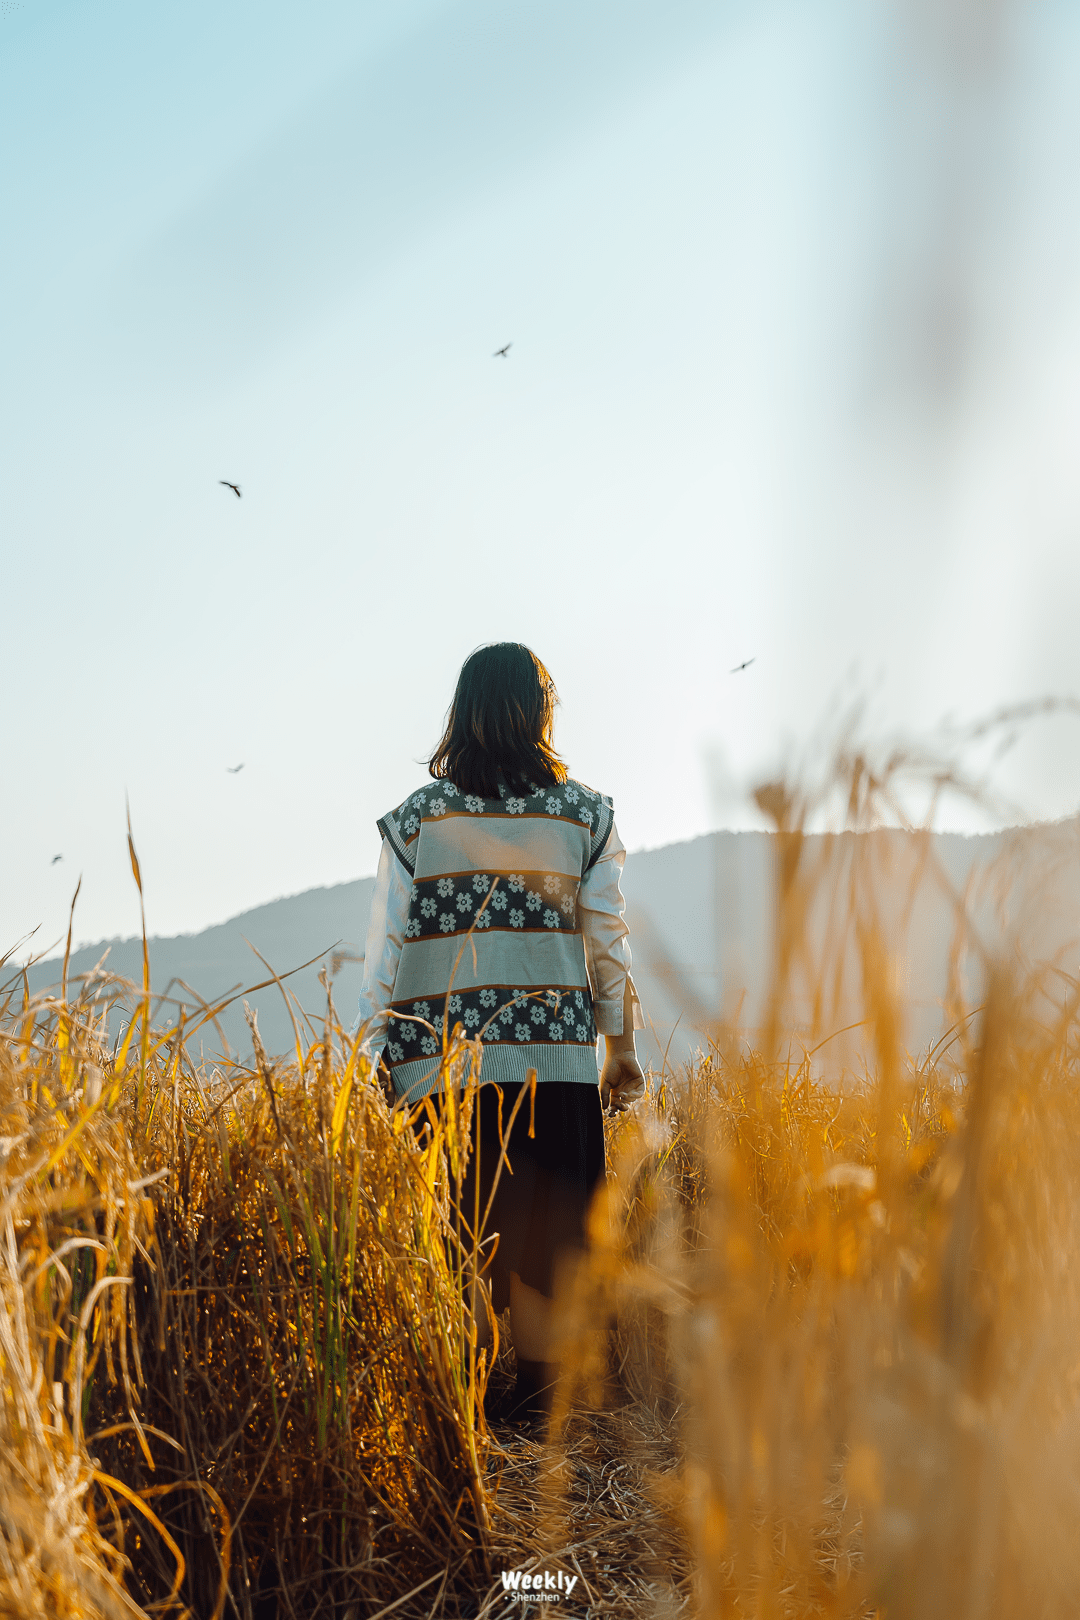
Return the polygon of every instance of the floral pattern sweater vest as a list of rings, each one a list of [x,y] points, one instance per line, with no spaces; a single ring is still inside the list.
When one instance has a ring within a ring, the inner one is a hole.
[[[412,879],[408,919],[389,1009],[384,1055],[398,1095],[414,1100],[437,1088],[444,1029],[458,1024],[483,1042],[482,1080],[508,1085],[524,1081],[532,1068],[539,1079],[597,1084],[596,1029],[577,905],[579,883],[603,852],[613,825],[612,801],[572,780],[558,786],[489,799],[464,794],[448,781],[428,784],[377,824]]]

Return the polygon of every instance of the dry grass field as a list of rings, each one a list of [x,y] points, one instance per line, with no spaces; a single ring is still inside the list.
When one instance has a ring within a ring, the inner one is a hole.
[[[560,1306],[561,1380],[549,1434],[535,1438],[484,1419],[484,1386],[505,1382],[513,1353],[504,1332],[494,1370],[477,1353],[463,1297],[473,1255],[453,1238],[452,1193],[467,1150],[472,1096],[411,1122],[394,1112],[330,1009],[321,1028],[298,1018],[292,1058],[202,1069],[186,1044],[209,1013],[170,1017],[149,990],[94,975],[34,1004],[13,975],[0,1005],[0,1613],[17,1617],[196,1616],[196,1620],[488,1616],[513,1613],[502,1571],[555,1571],[576,1584],[560,1613],[619,1616],[887,1617],[891,1620],[1055,1620],[1074,1614],[1080,1582],[1080,1070],[1075,983],[989,963],[981,1008],[956,1007],[950,1036],[916,1061],[900,1049],[887,955],[868,903],[846,908],[844,951],[859,953],[871,1060],[862,1073],[837,1075],[784,1028],[784,981],[829,967],[799,953],[807,889],[797,817],[776,800],[780,865],[777,994],[756,1052],[721,1030],[690,1072],[656,1074],[647,1099],[609,1125],[611,1177],[594,1217],[591,1261],[569,1281]],[[468,1046],[458,1029],[443,1052],[448,1077],[460,1071]]]

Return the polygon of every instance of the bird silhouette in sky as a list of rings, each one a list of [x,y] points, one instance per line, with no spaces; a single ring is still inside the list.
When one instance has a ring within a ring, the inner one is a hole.
[[[755,660],[755,658],[750,658],[728,672],[731,673],[738,673],[749,667]]]
[[[235,774],[241,771],[244,767],[245,762],[241,762],[237,767],[227,767],[227,773],[231,774]]]
[[[55,864],[63,859],[62,854],[56,854],[52,859],[50,863],[51,865],[55,865]]]
[[[495,351],[492,357],[500,357],[507,358],[509,349],[513,346],[511,341],[501,348]]]
[[[219,483],[233,490],[237,498],[241,498],[241,491],[239,486],[226,480],[219,480]]]

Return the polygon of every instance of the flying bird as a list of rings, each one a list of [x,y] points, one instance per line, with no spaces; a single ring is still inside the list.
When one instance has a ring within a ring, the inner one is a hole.
[[[512,347],[512,342],[510,342],[493,353],[492,358],[499,357],[507,358],[509,349]]]
[[[235,774],[242,770],[245,762],[241,762],[237,767],[227,767],[226,769],[228,774]]]
[[[224,480],[219,480],[219,483],[233,490],[237,498],[242,498],[240,488],[234,483]]]
[[[749,667],[755,660],[755,658],[750,658],[728,672],[731,673],[738,673]]]
[[[63,854],[57,854],[51,860],[50,864],[54,865],[55,864],[63,859]]]

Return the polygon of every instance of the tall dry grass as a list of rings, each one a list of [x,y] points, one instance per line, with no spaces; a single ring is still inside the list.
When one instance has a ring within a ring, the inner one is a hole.
[[[956,970],[940,992],[954,1022],[936,1046],[916,1059],[904,1050],[892,954],[903,946],[880,922],[887,881],[873,837],[811,846],[805,827],[822,802],[775,785],[758,796],[777,828],[776,975],[758,1051],[718,1028],[708,1052],[685,1073],[665,1078],[637,1114],[616,1126],[606,1204],[596,1211],[594,1257],[563,1317],[568,1369],[563,1402],[598,1391],[603,1371],[594,1323],[611,1322],[621,1351],[623,1383],[675,1440],[675,1462],[651,1473],[647,1454],[639,1459],[638,1486],[667,1533],[674,1582],[652,1567],[611,1564],[606,1579],[647,1607],[719,1616],[887,1615],[892,1620],[1072,1615],[1080,1585],[1080,1544],[1072,1530],[1080,1502],[1080,983],[1058,966],[988,953],[956,893],[954,966],[966,950],[980,965],[981,1003],[965,1006]],[[827,774],[825,792],[841,784],[845,826],[867,832],[897,800],[898,755],[877,770],[851,750]],[[861,1068],[844,1070],[825,1037],[842,978],[857,973],[863,1013]],[[949,886],[924,836],[917,879]],[[811,1017],[796,1039],[785,1016],[794,988]]]
[[[147,969],[142,990],[91,974],[77,994],[32,1004],[11,987],[0,1020],[0,1148],[3,1152],[3,1395],[0,1600],[11,1614],[173,1612],[203,1616],[367,1613],[434,1579],[449,1602],[467,1566],[469,1589],[487,1578],[492,1506],[491,1445],[480,1406],[488,1367],[465,1303],[471,1252],[450,1219],[448,1166],[460,1172],[467,1149],[469,1109],[430,1111],[426,1130],[394,1113],[356,1044],[343,1040],[330,1007],[319,1039],[301,1033],[293,1060],[271,1063],[252,1023],[255,1063],[208,1071],[188,1059],[183,1020],[155,1028]],[[450,1041],[443,1060],[450,1081],[468,1058],[466,1043]],[[108,1019],[127,1004],[123,1038],[107,1040]]]
[[[625,1386],[677,1436],[680,1466],[651,1480],[654,1511],[690,1548],[681,1582],[667,1595],[703,1615],[979,1617],[1074,1614],[1080,1559],[1073,1527],[1080,1502],[1080,1314],[1077,1281],[1080,1193],[1080,1094],[1074,1041],[1030,1021],[1017,990],[1002,980],[993,985],[981,1038],[968,1054],[901,1074],[886,1113],[876,1084],[841,1098],[802,1067],[770,1066],[754,1055],[716,1052],[618,1133],[619,1183],[597,1220],[597,1251],[567,1321],[576,1367],[602,1373],[589,1325],[601,1316],[617,1325]],[[635,1571],[612,1566],[608,1583],[625,1587]],[[670,1583],[650,1572],[654,1602]]]
[[[207,1071],[187,1057],[185,1020],[164,1021],[148,990],[92,976],[61,996],[31,1004],[14,981],[0,1020],[0,1287],[0,1611],[13,1615],[376,1616],[504,1614],[500,1568],[562,1568],[580,1578],[571,1609],[598,1615],[1020,1617],[1071,1615],[1080,1578],[1075,1521],[1080,1501],[1080,1076],[1075,982],[987,960],[982,1007],[963,1007],[954,982],[951,1036],[917,1061],[906,1054],[871,873],[844,866],[840,935],[808,940],[805,920],[824,875],[807,867],[806,804],[777,791],[779,987],[757,1051],[720,1029],[689,1071],[656,1075],[646,1101],[609,1125],[611,1177],[593,1216],[593,1253],[569,1285],[558,1319],[563,1375],[546,1444],[489,1427],[481,1404],[489,1370],[464,1303],[472,1258],[455,1236],[452,1191],[467,1148],[469,1109],[429,1109],[417,1130],[388,1105],[364,1058],[328,1014],[318,1029],[298,1018],[295,1053]],[[862,1073],[830,1071],[828,1046],[804,1054],[785,1020],[784,979],[825,984],[854,954],[863,987],[869,1060]],[[458,1035],[443,1056],[460,1078],[471,1054]],[[106,1021],[123,1004],[128,1022],[118,1038]]]

